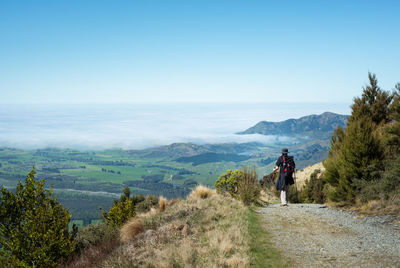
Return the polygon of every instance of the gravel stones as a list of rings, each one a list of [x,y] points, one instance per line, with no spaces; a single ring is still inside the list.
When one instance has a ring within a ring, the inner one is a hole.
[[[258,211],[264,215],[266,228],[271,235],[271,239],[277,249],[281,251],[282,255],[292,260],[295,267],[400,267],[400,224],[395,224],[399,216],[387,216],[365,217],[349,211],[332,209],[320,204],[291,204],[287,207],[282,207],[278,204],[272,204]]]

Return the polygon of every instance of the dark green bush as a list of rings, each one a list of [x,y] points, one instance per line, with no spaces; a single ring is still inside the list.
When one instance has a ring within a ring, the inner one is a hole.
[[[289,187],[288,196],[287,198],[290,203],[300,203],[299,196],[299,192],[296,185],[293,185]]]
[[[100,208],[101,212],[107,224],[112,227],[115,228],[119,227],[136,214],[135,211],[135,207],[132,199],[128,198],[123,198],[123,200],[114,200],[113,206],[112,206],[108,212],[102,210],[101,206]]]
[[[302,203],[317,203],[321,204],[325,202],[326,200],[326,195],[324,189],[325,182],[322,178],[318,178],[318,174],[321,174],[321,169],[317,169],[310,175],[310,179],[306,180],[305,185],[301,192],[299,194],[299,201]]]
[[[394,195],[399,195],[400,191],[400,157],[394,160],[386,161],[385,166],[385,171],[380,173],[381,174],[376,174],[375,179],[371,181],[360,180],[355,183],[360,190],[359,198],[362,203],[365,203],[372,200],[382,200],[386,201],[391,199]]]
[[[152,208],[157,206],[159,201],[159,198],[156,196],[152,195],[148,195],[140,202],[136,204],[136,210],[139,214],[140,211],[141,213],[149,211]]]
[[[55,267],[68,258],[75,251],[75,241],[76,227],[71,234],[68,228],[71,215],[56,199],[52,194],[52,190],[47,190],[44,188],[45,180],[39,181],[35,181],[35,171],[33,168],[25,180],[24,185],[19,181],[14,193],[1,187],[0,202],[0,265],[4,267]]]
[[[101,212],[106,223],[113,228],[119,227],[132,217],[136,215],[137,212],[145,212],[149,211],[153,207],[155,207],[158,203],[158,197],[156,196],[150,195],[145,198],[141,195],[134,196],[136,195],[131,196],[129,187],[125,187],[121,196],[119,200],[115,199],[112,206],[108,212],[105,211],[100,207]]]

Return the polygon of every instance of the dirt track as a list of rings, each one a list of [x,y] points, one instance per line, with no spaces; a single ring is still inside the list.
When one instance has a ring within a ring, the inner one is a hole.
[[[278,204],[272,204],[260,210],[265,220],[266,229],[271,235],[271,240],[282,255],[291,260],[294,267],[400,267],[400,214],[394,217],[388,216],[383,216],[370,218],[361,216],[354,213],[327,208],[323,205],[311,204],[289,204],[289,207],[282,207]]]

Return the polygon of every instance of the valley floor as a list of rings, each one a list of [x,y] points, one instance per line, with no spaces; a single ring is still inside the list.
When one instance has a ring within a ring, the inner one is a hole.
[[[291,204],[287,207],[282,207],[278,204],[271,204],[258,211],[264,219],[265,229],[269,232],[271,241],[286,259],[290,260],[294,267],[400,267],[400,215],[394,216],[388,216],[366,217],[346,211],[332,209],[323,205],[313,204]]]

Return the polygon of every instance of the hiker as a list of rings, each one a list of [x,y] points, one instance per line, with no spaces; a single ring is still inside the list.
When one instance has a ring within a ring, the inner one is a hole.
[[[279,157],[273,170],[274,172],[279,169],[280,169],[279,178],[276,183],[275,185],[276,189],[282,191],[280,192],[281,202],[281,206],[287,206],[287,193],[290,185],[294,184],[293,175],[293,174],[295,170],[295,166],[294,157],[292,156],[288,156],[288,149],[283,147],[282,151],[282,155]]]

